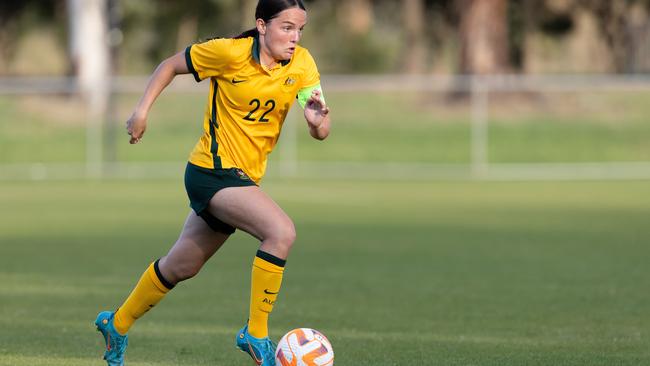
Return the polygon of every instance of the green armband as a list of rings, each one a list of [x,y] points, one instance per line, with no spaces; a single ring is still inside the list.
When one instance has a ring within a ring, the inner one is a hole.
[[[319,90],[321,93],[321,100],[325,103],[325,99],[323,94],[322,91],[320,83],[313,86],[304,88],[299,91],[297,96],[299,104],[300,104],[303,110],[305,106],[311,95],[314,90]]]

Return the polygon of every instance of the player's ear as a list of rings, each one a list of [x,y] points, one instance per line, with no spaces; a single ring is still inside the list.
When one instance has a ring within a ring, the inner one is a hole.
[[[262,19],[261,18],[256,20],[256,27],[260,35],[265,35],[266,31],[266,22]]]

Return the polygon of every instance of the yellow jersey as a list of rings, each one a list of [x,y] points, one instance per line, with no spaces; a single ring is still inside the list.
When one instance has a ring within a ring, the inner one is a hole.
[[[291,59],[280,63],[272,69],[267,69],[259,63],[259,41],[257,37],[214,39],[187,47],[185,55],[188,68],[198,82],[210,77],[210,91],[203,119],[204,133],[189,156],[189,162],[200,167],[212,169],[237,167],[242,170],[255,182],[259,183],[266,169],[267,157],[277,142],[282,125],[299,92],[320,86],[320,77],[314,60],[307,49],[297,46]]]

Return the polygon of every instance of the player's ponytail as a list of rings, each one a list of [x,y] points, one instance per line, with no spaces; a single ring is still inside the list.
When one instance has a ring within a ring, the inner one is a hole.
[[[258,33],[258,32],[256,28],[252,28],[252,29],[247,30],[238,35],[239,36],[233,37],[236,39],[252,37],[257,37]]]
[[[276,17],[281,12],[287,9],[294,8],[299,8],[303,10],[306,10],[305,6],[302,0],[259,0],[255,12],[255,19],[261,19],[267,22]],[[240,38],[255,37],[259,34],[256,28],[252,28],[243,32],[234,38]]]

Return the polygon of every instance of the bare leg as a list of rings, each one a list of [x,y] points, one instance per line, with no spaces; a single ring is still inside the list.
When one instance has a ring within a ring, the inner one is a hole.
[[[169,291],[178,282],[194,276],[202,267],[207,260],[218,250],[228,237],[228,235],[214,232],[202,219],[191,212],[187,218],[181,235],[167,255],[149,266],[142,276],[129,296],[115,313],[114,318],[115,329],[121,334],[125,334],[134,323],[138,319],[157,304]]]
[[[210,212],[216,217],[226,223],[249,233],[261,241],[260,249],[253,260],[251,276],[251,292],[248,324],[238,333],[238,347],[248,353],[257,361],[259,354],[251,351],[250,343],[257,344],[258,350],[263,353],[263,358],[273,358],[273,348],[268,336],[268,318],[271,313],[281,287],[285,262],[296,236],[293,222],[277,204],[257,186],[233,187],[223,189],[216,193],[210,202]]]
[[[210,212],[221,220],[252,235],[261,241],[260,250],[282,259],[286,259],[296,237],[294,224],[286,214],[271,198],[258,187],[254,186],[247,187],[233,187],[223,189],[216,193],[210,202]]]
[[[178,239],[167,255],[161,258],[159,262],[159,268],[162,275],[167,281],[173,285],[179,282],[190,278],[196,275],[202,267],[223,244],[230,235],[216,232],[209,227],[202,218],[198,216],[192,211],[187,218],[182,231]]]

